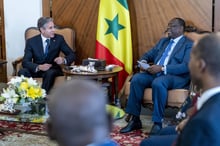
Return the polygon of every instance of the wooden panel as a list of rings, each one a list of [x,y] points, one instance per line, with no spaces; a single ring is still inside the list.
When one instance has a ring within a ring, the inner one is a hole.
[[[53,2],[50,0],[42,0],[42,4],[43,8],[42,7],[43,11],[43,16],[52,16],[50,15],[51,11],[51,7],[50,2]]]
[[[135,35],[133,35],[133,40],[137,41],[136,47],[139,55],[137,58],[152,47],[159,39],[163,34],[163,33],[166,28],[168,21],[174,17],[181,17],[186,20],[187,24],[192,24],[202,29],[211,31],[211,11],[212,5],[211,0],[172,0],[168,1],[160,0],[150,0],[134,1],[130,0],[130,6],[131,13],[132,27],[133,31],[136,31]]]
[[[212,9],[212,0],[171,0],[167,1],[161,0],[128,0],[130,11],[131,17],[132,37],[134,60],[135,61],[145,52],[151,48],[158,40],[162,36],[165,29],[169,20],[174,17],[180,17],[184,18],[187,22],[187,24],[192,24],[202,29],[211,31]],[[97,24],[98,9],[99,1],[97,0],[53,0],[52,5],[52,15],[54,19],[56,24],[62,26],[68,26],[74,28],[76,31],[76,47],[79,61],[77,63],[81,63],[82,59],[89,57],[94,57],[95,51],[96,30]]]
[[[74,28],[76,31],[76,49],[77,53],[78,61],[77,63],[81,63],[82,59],[90,57],[94,57],[95,46],[96,36],[96,31],[98,11],[98,7],[99,1],[95,0],[64,0],[66,1],[61,0],[57,0],[52,2],[52,15],[56,24],[57,25],[62,26],[66,26]]]
[[[6,55],[5,40],[4,21],[4,17],[3,0],[0,0],[0,59],[4,59],[4,60],[6,59]],[[7,66],[5,63],[4,65],[0,65],[0,82],[7,82]]]

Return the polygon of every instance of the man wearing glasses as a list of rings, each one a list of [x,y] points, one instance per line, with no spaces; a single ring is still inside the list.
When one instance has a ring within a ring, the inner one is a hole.
[[[150,134],[153,135],[158,133],[162,127],[162,124],[168,92],[169,89],[188,88],[190,81],[189,71],[188,66],[190,56],[190,52],[193,44],[192,40],[184,36],[185,22],[182,18],[173,18],[168,24],[167,33],[168,37],[162,39],[149,51],[144,54],[139,60],[140,64],[140,68],[141,72],[134,75],[131,81],[130,89],[130,93],[127,104],[126,108],[126,112],[132,116],[131,120],[128,123],[125,127],[120,130],[121,133],[126,133],[138,129],[142,129],[142,124],[140,119],[141,105],[145,88],[152,88],[153,107],[152,120],[155,123],[151,129]],[[152,63],[154,64],[145,68],[141,65],[144,63]]]

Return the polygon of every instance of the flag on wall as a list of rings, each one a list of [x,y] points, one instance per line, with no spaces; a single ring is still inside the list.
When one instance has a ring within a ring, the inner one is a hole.
[[[132,73],[132,65],[133,67],[132,60],[133,60],[132,55],[132,45],[131,36],[130,19],[128,7],[127,0],[100,0],[99,8],[98,21],[97,29],[96,44],[96,55],[95,53],[96,58],[101,59],[105,59],[107,64],[116,64],[124,68],[123,69],[119,74],[119,78],[118,83],[119,90],[121,89],[127,76]]]

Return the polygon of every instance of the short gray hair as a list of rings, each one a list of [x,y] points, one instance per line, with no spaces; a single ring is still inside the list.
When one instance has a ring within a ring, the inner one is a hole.
[[[53,18],[49,17],[40,17],[38,20],[37,26],[40,31],[40,28],[44,27],[46,23],[47,24],[49,22],[53,22]]]

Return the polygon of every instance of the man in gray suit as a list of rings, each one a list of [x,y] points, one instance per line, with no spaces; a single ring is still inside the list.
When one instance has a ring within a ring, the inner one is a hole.
[[[141,57],[140,62],[144,63],[145,62],[153,63],[153,65],[147,68],[140,68],[141,72],[134,75],[131,81],[130,89],[130,93],[127,104],[126,111],[128,114],[132,115],[132,118],[125,127],[121,129],[120,133],[126,133],[138,129],[142,128],[142,124],[139,117],[141,110],[141,105],[145,88],[152,87],[153,107],[153,112],[152,119],[154,124],[151,130],[150,134],[157,134],[162,127],[162,123],[166,104],[167,101],[168,89],[188,88],[190,82],[189,71],[188,66],[190,53],[193,43],[190,39],[184,36],[185,22],[182,18],[173,18],[168,24],[167,32],[168,36],[159,40],[159,41],[151,50],[147,52]]]

